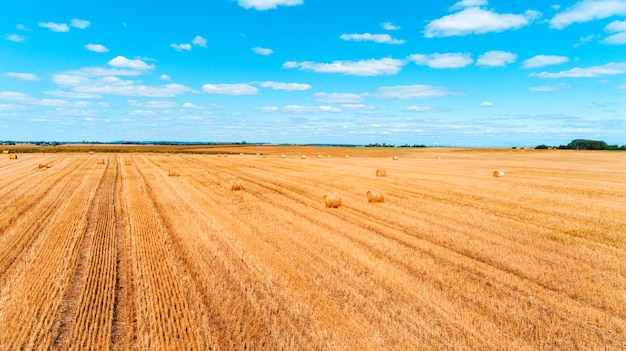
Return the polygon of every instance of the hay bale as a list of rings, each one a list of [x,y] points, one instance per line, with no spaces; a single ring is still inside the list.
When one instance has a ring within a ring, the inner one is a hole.
[[[97,164],[105,164],[105,160],[103,159],[98,159],[97,162]]]
[[[3,150],[3,154],[9,154],[9,150]]]
[[[493,174],[494,177],[501,177],[505,176],[505,175],[504,171],[498,170],[496,171],[494,171]]]
[[[384,195],[382,192],[374,191],[367,191],[366,196],[368,200],[369,203],[381,203],[385,202]]]
[[[436,158],[440,160],[441,158],[441,156],[439,156]]]
[[[326,208],[337,208],[341,206],[342,206],[342,202],[341,198],[338,195],[334,194],[332,195],[324,195],[323,198],[325,205]]]
[[[307,159],[307,156],[306,155],[302,155],[301,158],[302,159]]]
[[[379,177],[386,177],[387,175],[387,174],[386,170],[376,170],[376,176]]]
[[[242,181],[238,179],[233,179],[229,181],[229,190],[233,191],[242,190],[244,189]]]
[[[243,156],[244,156],[244,153],[241,153],[238,155]]]
[[[168,169],[168,176],[180,176],[180,173],[179,173],[174,170],[170,169],[169,171]]]
[[[395,160],[399,160],[399,157],[397,156],[393,156],[392,159]]]
[[[125,160],[124,163],[127,167],[128,166],[132,165],[132,162],[129,160]]]
[[[282,153],[281,158],[286,158],[286,156],[287,155],[283,154]]]
[[[322,158],[322,156],[323,155],[319,154],[318,153],[317,158]]]
[[[349,158],[349,154],[348,156],[347,154],[343,157],[348,158]]]
[[[48,164],[46,163],[40,163],[38,166],[39,169],[45,169],[49,168]]]
[[[95,153],[93,151],[89,151],[89,155],[93,155]]]
[[[9,154],[9,158],[10,160],[14,159],[17,160],[17,155],[15,154]]]

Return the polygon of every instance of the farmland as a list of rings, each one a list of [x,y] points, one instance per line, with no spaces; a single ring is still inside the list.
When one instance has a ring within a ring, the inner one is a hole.
[[[0,158],[0,349],[227,350],[455,350],[626,349],[626,152],[440,149],[381,149],[302,147],[227,146],[184,153],[180,148],[165,152],[83,153],[23,153],[16,159]],[[325,207],[324,194],[342,199],[339,207]],[[368,190],[380,200],[368,201]],[[493,177],[495,170],[503,170],[503,176]]]

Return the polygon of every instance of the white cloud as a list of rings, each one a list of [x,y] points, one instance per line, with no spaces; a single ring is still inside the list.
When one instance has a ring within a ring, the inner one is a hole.
[[[41,27],[50,29],[51,31],[58,32],[68,32],[70,29],[68,25],[64,23],[60,24],[55,23],[51,22],[40,22],[39,25]]]
[[[581,37],[577,43],[572,46],[575,48],[588,43],[600,36],[596,35],[592,34],[593,35],[588,35],[584,37]]]
[[[264,56],[271,55],[273,52],[274,51],[268,48],[257,47],[259,46],[252,48],[252,50],[256,53],[260,55],[266,55]]]
[[[20,43],[25,41],[26,39],[26,37],[21,35],[15,34],[9,34],[5,36],[5,39],[11,41]]]
[[[177,51],[182,52],[183,50],[188,51],[190,51],[192,47],[191,44],[187,43],[184,43],[180,44],[172,44],[169,46],[173,48]]]
[[[453,5],[450,9],[450,11],[454,11],[459,10],[470,7],[478,7],[482,6],[487,5],[488,1],[486,0],[461,0]]]
[[[476,65],[480,66],[499,67],[503,67],[510,63],[514,63],[517,59],[517,55],[509,52],[499,51],[489,51],[479,57],[476,62]]]
[[[192,44],[193,44],[197,46],[204,47],[206,48],[207,46],[207,40],[204,38],[198,35],[192,40]]]
[[[87,50],[99,53],[104,53],[109,51],[106,47],[100,44],[88,44],[84,46]]]
[[[50,95],[61,97],[79,99],[98,99],[102,97],[101,95],[97,94],[79,93],[71,91],[54,90],[52,91],[46,91],[43,93]]]
[[[534,68],[565,63],[569,61],[569,58],[565,56],[545,55],[537,55],[533,57],[522,62],[522,68]]]
[[[552,85],[540,86],[532,87],[528,89],[529,91],[538,92],[551,92],[560,90],[569,87],[565,84],[559,84],[557,85]]]
[[[315,101],[319,102],[334,103],[357,103],[363,101],[363,96],[351,93],[325,93],[321,92],[314,94]]]
[[[122,56],[118,56],[108,62],[109,65],[114,67],[121,68],[126,68],[141,71],[147,70],[151,70],[155,68],[155,66],[146,64],[144,61],[137,59],[134,60],[128,59]]]
[[[349,110],[372,110],[377,108],[374,106],[362,104],[343,104],[340,106],[342,109]]]
[[[429,106],[410,106],[406,108],[406,110],[414,112],[434,112],[438,111],[434,108]]]
[[[382,23],[381,24],[382,28],[389,31],[399,30],[400,28],[401,27],[397,26],[390,22],[384,22]]]
[[[500,14],[482,9],[477,7],[468,7],[459,12],[434,20],[427,24],[424,36],[428,38],[438,37],[459,36],[464,36],[470,34],[483,34],[491,32],[500,32],[513,29],[518,29],[529,24],[535,19],[541,15],[538,12],[530,10],[523,14]]]
[[[171,80],[171,77],[169,75],[163,74],[158,78],[165,81],[167,81]]]
[[[191,92],[195,92],[193,89],[179,84],[168,84],[164,86],[156,86],[138,85],[133,81],[114,79],[99,79],[94,81],[89,85],[83,85],[72,87],[73,91],[81,93],[109,95],[131,96],[152,97],[174,97],[178,95]]]
[[[460,68],[465,67],[473,63],[473,60],[470,53],[447,53],[443,54],[437,53],[427,55],[419,54],[410,55],[409,59],[419,65],[426,65],[431,68]]]
[[[615,21],[610,23],[604,28],[606,32],[611,33],[616,33],[609,36],[602,41],[603,43],[611,45],[621,45],[626,44],[626,21]]]
[[[358,34],[341,34],[340,39],[347,41],[373,41],[377,43],[396,44],[404,44],[405,42],[404,40],[394,39],[388,34],[374,34],[368,33]]]
[[[626,89],[626,85],[621,85],[617,87],[619,88],[617,89]]]
[[[205,92],[210,94],[231,95],[255,95],[258,93],[258,89],[248,84],[243,83],[239,84],[204,84],[202,88]]]
[[[274,106],[262,106],[264,107],[259,107],[254,110],[256,110],[260,112],[266,113],[270,113],[278,111],[278,107]]]
[[[40,79],[37,75],[30,73],[10,72],[8,72],[3,75],[5,76],[21,80],[28,81],[36,81]]]
[[[613,62],[600,66],[595,66],[582,68],[578,67],[563,71],[551,73],[552,72],[543,72],[530,75],[542,78],[589,78],[603,76],[626,74],[626,62]]]
[[[247,9],[253,8],[257,10],[263,10],[274,9],[278,6],[292,6],[299,5],[303,4],[303,0],[238,0],[238,4],[243,7]]]
[[[20,102],[31,102],[35,100],[34,98],[29,95],[24,93],[6,91],[4,92],[0,92],[0,100],[4,100]]]
[[[27,30],[26,27],[22,24],[17,24],[16,27],[17,30]]]
[[[367,94],[377,98],[381,98],[385,99],[389,98],[406,99],[413,99],[417,98],[421,99],[426,98],[433,98],[451,95],[455,95],[459,94],[438,86],[424,85],[406,85],[402,86],[384,86],[379,88],[372,94]]]
[[[555,15],[550,22],[550,27],[558,29],[562,29],[574,23],[582,23],[614,16],[621,16],[626,15],[626,1],[622,0],[582,0],[566,10]]]
[[[76,19],[72,19],[71,22],[71,26],[80,29],[85,29],[89,27],[90,26],[90,22],[85,20]]]
[[[263,82],[258,82],[257,84],[262,87],[266,88],[270,88],[275,90],[298,91],[308,90],[312,88],[311,84],[289,83],[278,82],[268,81]]]
[[[484,107],[489,107],[493,106],[493,103],[488,101],[485,101],[481,103],[480,102],[479,106]]]
[[[153,108],[158,109],[165,109],[178,107],[178,103],[169,101],[150,101],[142,103],[137,101],[138,100],[128,100],[127,102],[130,106],[137,107],[153,109]]]
[[[219,106],[215,104],[203,105],[197,105],[192,103],[186,102],[188,103],[185,103],[181,106],[185,109],[196,109],[200,110],[205,109],[214,109],[219,108]]]
[[[346,75],[363,76],[393,75],[399,72],[402,66],[406,65],[406,61],[389,58],[373,59],[357,61],[335,61],[331,63],[321,63],[309,61],[297,62],[291,61],[287,62],[282,66],[285,68],[299,68],[300,70],[311,71],[319,73],[337,73]]]
[[[340,108],[329,106],[310,106],[292,105],[288,105],[282,108],[284,112],[297,114],[314,113],[334,113],[343,112]]]

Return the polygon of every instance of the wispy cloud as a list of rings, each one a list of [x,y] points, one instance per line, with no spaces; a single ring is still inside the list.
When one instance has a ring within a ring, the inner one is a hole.
[[[399,30],[400,28],[400,27],[396,25],[391,22],[383,22],[382,24],[381,22],[381,27],[386,30],[391,31]]]
[[[478,7],[483,6],[488,4],[488,0],[462,0],[455,3],[451,8],[450,6],[450,11],[454,11],[461,10],[465,8],[474,7]]]
[[[136,107],[152,109],[169,109],[178,107],[179,105],[178,103],[170,101],[156,101],[140,102],[136,100],[128,100],[127,102],[129,106]]]
[[[288,105],[282,108],[284,112],[297,114],[320,113],[337,113],[342,112],[342,109],[336,107],[328,106],[310,106],[292,105]]]
[[[175,50],[179,52],[186,51],[190,51],[192,48],[191,44],[187,43],[183,43],[181,44],[172,44],[169,46],[175,49]]]
[[[207,46],[207,40],[204,38],[198,35],[197,34],[193,40],[192,39],[192,44],[198,46],[206,48]]]
[[[202,88],[205,92],[210,94],[227,95],[232,95],[236,96],[241,95],[255,95],[258,93],[258,89],[255,87],[245,83],[241,83],[237,84],[204,84]]]
[[[395,98],[398,99],[419,99],[432,98],[462,94],[457,92],[453,92],[445,88],[439,86],[425,85],[404,85],[400,86],[384,86],[377,89],[374,93],[365,95],[383,99]]]
[[[427,65],[428,67],[441,69],[444,68],[460,68],[465,67],[472,64],[473,60],[470,53],[446,53],[442,54],[438,53],[434,53],[426,55],[422,54],[416,54],[409,56],[409,59],[414,62],[418,65]]]
[[[615,21],[610,23],[604,28],[606,32],[611,33],[615,33],[602,40],[603,43],[611,45],[621,45],[626,44],[626,21]]]
[[[292,6],[299,5],[303,4],[303,0],[238,0],[238,4],[242,7],[248,9],[253,8],[257,10],[263,10],[274,9],[280,6]]]
[[[478,105],[481,107],[489,107],[493,106],[493,103],[488,101],[485,101],[481,103]]]
[[[314,98],[316,102],[337,103],[358,103],[363,101],[363,96],[357,94],[349,93],[328,93],[320,92],[314,94]]]
[[[14,78],[19,80],[30,81],[36,81],[40,79],[37,75],[30,73],[9,72],[8,72],[3,75],[9,77]]]
[[[565,63],[569,61],[569,58],[565,56],[545,55],[537,55],[533,57],[526,60],[522,62],[522,67],[527,69],[532,68],[545,67],[543,66],[555,65]]]
[[[272,54],[274,52],[272,49],[260,47],[257,46],[257,47],[252,48],[252,52],[253,51],[258,54],[261,55],[267,56]]]
[[[541,86],[531,87],[527,90],[537,92],[551,92],[556,91],[567,88],[569,86],[566,84],[560,84],[556,85],[547,85]]]
[[[428,106],[418,106],[414,105],[406,108],[407,111],[424,113],[431,112],[436,112],[439,111],[435,108]]]
[[[463,36],[471,34],[483,34],[493,32],[500,32],[514,29],[518,29],[529,24],[540,16],[538,12],[529,10],[522,14],[501,14],[475,7],[468,7],[456,13],[434,20],[427,24],[424,35],[427,38],[457,36]]]
[[[15,34],[9,34],[5,36],[5,39],[11,41],[20,43],[24,42],[27,38],[27,37],[21,35]]]
[[[77,19],[72,19],[71,22],[71,26],[75,28],[81,29],[85,29],[89,27],[91,23],[89,21]]]
[[[106,47],[100,44],[88,44],[84,46],[87,50],[99,53],[104,53],[109,51]]]
[[[626,62],[614,62],[599,66],[582,67],[576,67],[568,70],[557,72],[543,72],[530,74],[532,76],[543,78],[589,78],[603,76],[620,75],[626,73]]]
[[[68,32],[70,29],[68,25],[64,23],[59,23],[61,24],[50,22],[40,22],[39,25],[40,27],[47,28],[54,32]]]
[[[394,44],[404,44],[406,40],[396,39],[392,38],[389,34],[378,34],[364,33],[360,34],[354,33],[356,34],[341,34],[340,39],[347,41],[372,41],[377,43]]]
[[[126,68],[135,70],[140,71],[148,70],[152,70],[156,67],[154,65],[150,65],[141,60],[137,59],[128,59],[123,56],[118,56],[108,62],[109,65],[114,67],[121,68]]]
[[[310,61],[297,62],[293,61],[289,61],[284,64],[282,68],[297,68],[306,71],[311,71],[319,73],[335,73],[347,75],[362,76],[369,76],[390,75],[397,74],[406,63],[406,61],[389,58],[373,59],[357,61],[334,61],[331,63],[322,63]]]
[[[275,90],[298,91],[308,90],[312,88],[311,84],[291,83],[278,82],[270,81],[266,81],[262,82],[258,82],[257,84],[262,87],[266,88],[270,88]]]
[[[582,23],[614,16],[621,16],[626,15],[626,1],[620,0],[584,0],[578,2],[573,6],[555,15],[550,22],[550,27],[558,29],[562,29],[574,23]]]
[[[255,110],[260,112],[267,113],[277,112],[280,109],[276,106],[265,106],[261,107],[255,108]]]
[[[163,74],[160,77],[159,75],[159,79],[166,81],[172,80],[171,79],[171,77],[169,75]]]
[[[503,67],[510,63],[514,63],[517,59],[517,55],[509,52],[499,51],[489,51],[482,55],[477,59],[476,64],[478,66],[499,67]]]

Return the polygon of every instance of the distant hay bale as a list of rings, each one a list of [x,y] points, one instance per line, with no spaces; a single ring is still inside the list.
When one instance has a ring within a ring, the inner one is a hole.
[[[174,170],[170,169],[169,171],[168,169],[168,176],[180,176],[180,173],[179,173]]]
[[[498,170],[496,171],[494,171],[493,174],[494,177],[501,177],[505,176],[505,175],[504,171]]]
[[[282,158],[286,158],[286,155],[282,154],[281,157]]]
[[[330,153],[329,155],[328,153],[327,157],[331,157]]]
[[[240,156],[244,156],[244,153],[240,153]]]
[[[441,159],[441,156],[438,156],[437,159]]]
[[[105,160],[103,159],[98,159],[97,162],[97,164],[105,164]]]
[[[397,156],[393,156],[392,159],[395,160],[399,160],[399,157]]]
[[[46,163],[40,163],[38,166],[39,169],[45,169],[49,168],[48,164]]]
[[[348,158],[349,158],[349,154],[348,156],[347,154],[343,157]]]
[[[318,153],[317,158],[322,158],[322,156],[323,155],[319,154]]]
[[[384,194],[382,192],[374,191],[367,191],[366,196],[368,200],[369,203],[381,203],[385,202]]]
[[[3,154],[9,154],[9,150],[3,150]]]
[[[89,151],[89,155],[93,155],[95,153],[93,151]]]
[[[386,170],[376,170],[376,176],[379,177],[386,177],[387,175],[387,174]]]
[[[10,160],[13,159],[17,160],[17,155],[15,154],[9,154],[9,158]]]
[[[233,179],[229,181],[229,190],[234,191],[242,190],[244,189],[242,181],[238,179]]]
[[[326,208],[337,208],[341,206],[342,206],[342,202],[341,198],[337,195],[324,195],[323,198],[325,205]]]
[[[257,156],[261,156],[261,154],[260,153],[256,153]]]
[[[170,154],[169,153],[165,153],[165,156],[170,156]]]
[[[301,158],[302,159],[307,159],[307,156],[306,155],[302,155]]]
[[[125,160],[124,163],[127,167],[128,166],[132,165],[132,162],[129,160]]]

